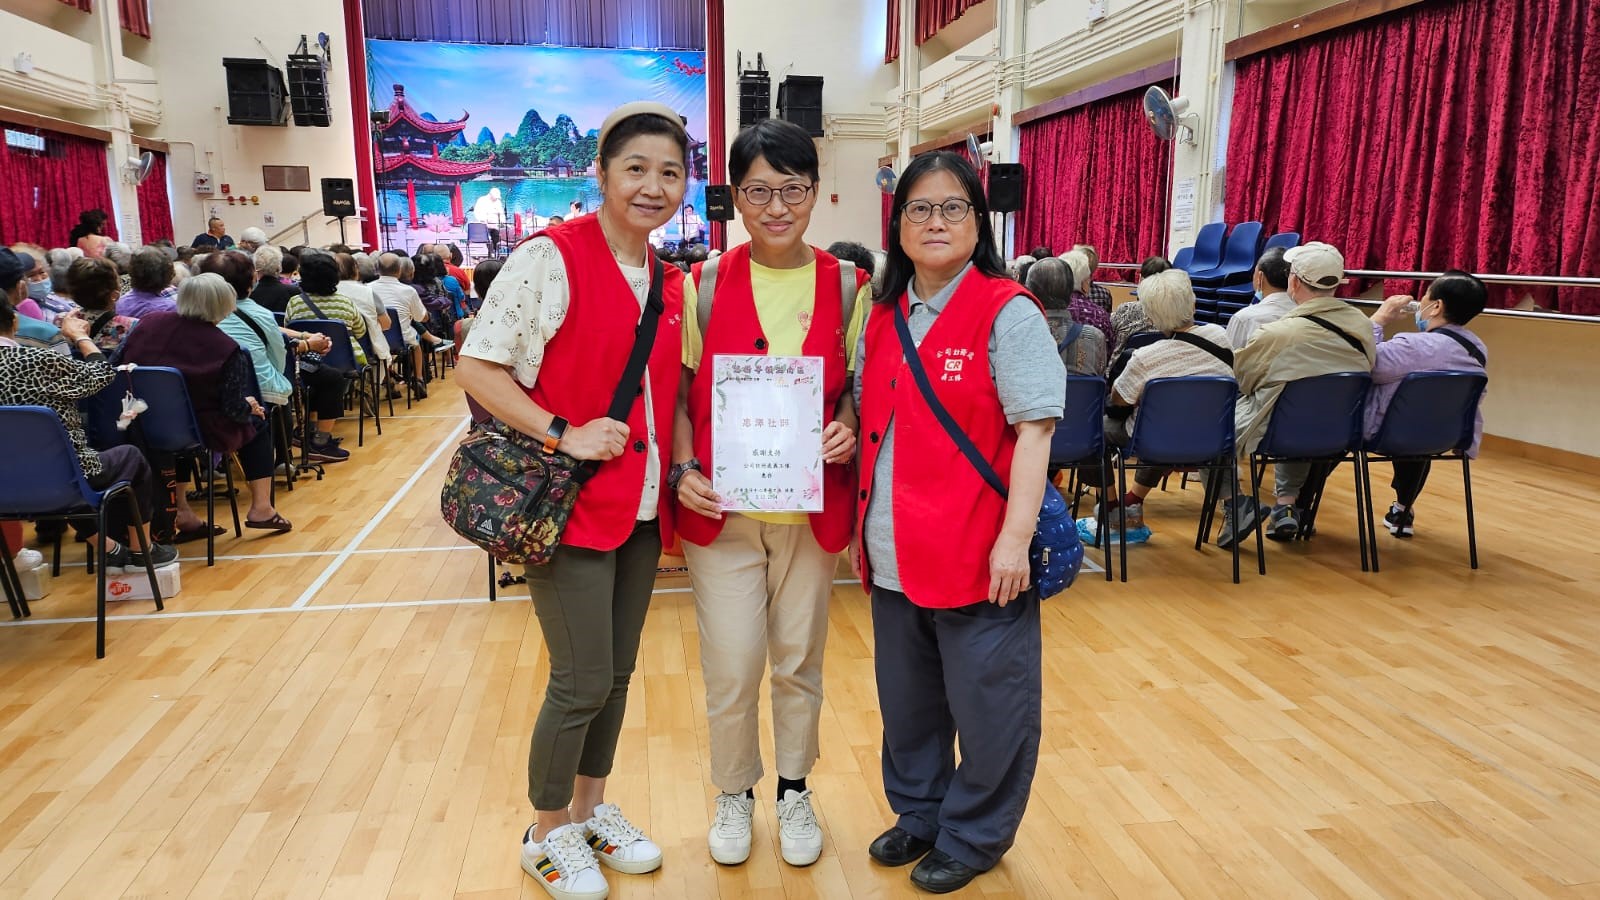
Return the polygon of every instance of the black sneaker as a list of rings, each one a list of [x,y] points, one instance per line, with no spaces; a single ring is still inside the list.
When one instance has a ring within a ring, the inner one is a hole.
[[[1299,532],[1300,513],[1295,507],[1288,505],[1278,505],[1273,507],[1270,513],[1265,532],[1265,536],[1274,541],[1293,541]]]
[[[177,549],[172,545],[156,543],[151,548],[148,559],[156,571],[178,565],[179,555]],[[124,571],[132,573],[142,572],[145,568],[146,559],[145,554],[129,551]]]
[[[1231,506],[1224,500],[1223,505],[1223,521],[1215,542],[1218,547],[1228,549],[1252,534],[1257,518],[1264,512],[1254,497],[1240,496],[1237,500],[1237,506]]]
[[[101,563],[107,575],[121,575],[128,569],[131,553],[125,545],[119,545],[116,550],[102,553]]]
[[[318,437],[314,437],[309,452],[309,458],[315,461],[329,463],[349,460],[350,452],[338,446],[337,441],[327,437],[322,437],[323,433],[319,432]]]
[[[413,380],[410,384],[414,399],[420,400],[428,398],[428,392],[423,381],[419,380]]]
[[[1401,506],[1398,502],[1394,502],[1384,517],[1384,523],[1393,537],[1408,538],[1414,535],[1414,513],[1411,509]]]

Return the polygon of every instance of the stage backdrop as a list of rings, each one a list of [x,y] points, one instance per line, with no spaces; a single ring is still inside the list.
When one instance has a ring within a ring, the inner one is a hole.
[[[648,51],[372,40],[366,41],[370,109],[390,111],[389,123],[373,128],[373,151],[384,246],[414,248],[419,243],[445,238],[465,240],[467,223],[487,219],[491,201],[478,202],[498,188],[504,222],[484,222],[499,229],[529,234],[553,215],[570,216],[575,203],[584,212],[593,212],[600,200],[593,168],[599,127],[613,107],[644,98],[665,103],[686,118],[691,141],[691,185],[685,202],[703,216],[706,155],[707,98],[704,53],[688,51]],[[656,240],[680,241],[681,213]]]

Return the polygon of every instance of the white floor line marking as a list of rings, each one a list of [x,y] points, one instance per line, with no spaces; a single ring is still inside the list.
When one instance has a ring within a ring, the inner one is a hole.
[[[460,424],[447,435],[424,462],[415,470],[410,478],[398,489],[378,512],[350,541],[344,550],[339,553],[292,605],[295,609],[305,607],[316,593],[325,586],[331,578],[372,532],[376,530],[389,513],[405,498],[420,479],[429,472],[435,461],[448,449],[454,445],[469,423],[464,418]]]
[[[351,555],[394,553],[411,553],[468,551],[482,552],[479,548],[466,544],[448,546],[381,548],[361,549],[349,551]],[[216,560],[246,560],[335,556],[345,552],[338,550],[324,550],[322,551],[301,551],[255,554],[217,555]],[[180,557],[180,562],[194,562],[203,563],[207,557],[201,556]],[[63,563],[64,570],[67,563]]]

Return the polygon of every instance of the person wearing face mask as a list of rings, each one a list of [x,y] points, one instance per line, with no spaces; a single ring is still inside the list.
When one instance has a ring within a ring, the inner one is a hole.
[[[48,273],[43,262],[43,253],[31,245],[19,244],[9,248],[16,258],[24,267],[24,275],[19,284],[23,289],[23,297],[12,304],[15,311],[22,316],[38,320],[48,320],[48,316],[37,303],[35,283],[37,279],[44,279],[43,296],[48,296],[49,290]]]
[[[869,305],[869,275],[804,242],[815,201],[820,166],[813,139],[796,124],[770,118],[740,132],[730,149],[729,171],[736,188],[735,205],[752,240],[694,268],[699,309],[683,318],[684,373],[678,401],[673,466],[668,479],[683,509],[677,521],[695,597],[710,733],[711,779],[720,791],[708,840],[711,857],[723,865],[743,864],[750,855],[755,786],[763,775],[759,738],[759,690],[770,659],[781,855],[789,865],[808,866],[818,859],[824,843],[806,780],[819,754],[823,654],[828,624],[828,604],[838,555],[848,546],[854,527],[852,493],[856,417],[848,381],[856,338]],[[823,511],[816,513],[724,513],[715,485],[702,468],[712,453],[713,357],[721,355],[821,356],[828,423],[820,435],[824,474]]]
[[[1251,305],[1234,314],[1227,325],[1226,334],[1233,350],[1242,349],[1262,326],[1277,321],[1295,309],[1295,303],[1288,293],[1289,265],[1284,256],[1284,248],[1273,247],[1267,250],[1259,259],[1253,276],[1255,299]]]
[[[62,248],[49,251],[46,255],[50,290],[44,299],[36,301],[51,323],[57,322],[62,316],[74,313],[80,309],[80,305],[72,298],[68,283],[68,274],[72,261],[83,256],[80,250]]]
[[[969,162],[954,153],[936,152],[917,157],[902,175],[893,198],[886,274],[861,337],[856,384],[862,433],[857,544],[851,562],[871,595],[876,677],[883,722],[882,782],[897,823],[871,843],[868,853],[883,866],[915,865],[912,884],[935,894],[958,890],[995,865],[1013,844],[1032,790],[1041,732],[1041,612],[1029,579],[1028,552],[1045,489],[1051,436],[1063,409],[1067,375],[1039,301],[1005,276],[981,182]],[[1007,489],[1006,496],[994,489],[942,425],[907,361],[907,341],[938,402]]]
[[[1372,372],[1373,384],[1367,400],[1364,428],[1367,439],[1375,437],[1401,380],[1409,373],[1424,371],[1486,372],[1487,350],[1482,339],[1465,326],[1487,306],[1488,289],[1476,276],[1452,268],[1431,283],[1420,302],[1407,295],[1388,297],[1371,319],[1373,336],[1377,342],[1377,355]],[[1392,484],[1396,497],[1383,521],[1393,536],[1411,537],[1414,529],[1414,504],[1428,477],[1430,460],[1396,460]],[[1385,329],[1404,320],[1408,308],[1414,306],[1412,317],[1417,333],[1403,332],[1384,340]],[[1469,458],[1477,458],[1483,430],[1481,406],[1476,416],[1473,441],[1467,452]]]

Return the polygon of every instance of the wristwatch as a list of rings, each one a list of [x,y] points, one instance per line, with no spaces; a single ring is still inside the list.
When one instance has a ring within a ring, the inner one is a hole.
[[[559,416],[555,416],[547,430],[542,449],[547,453],[554,453],[569,424],[567,420]]]
[[[667,481],[667,485],[670,490],[676,491],[683,477],[690,471],[703,471],[701,462],[696,458],[692,458],[684,462],[672,465],[669,469]]]

